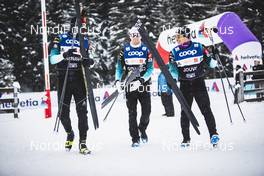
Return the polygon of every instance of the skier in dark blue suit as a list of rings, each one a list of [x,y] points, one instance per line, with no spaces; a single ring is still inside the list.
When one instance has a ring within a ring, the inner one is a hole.
[[[134,69],[138,67],[143,67],[140,74],[140,77],[138,77],[132,82],[130,84],[126,90],[126,97],[127,101],[126,102],[129,114],[129,131],[132,138],[132,147],[138,147],[140,142],[140,136],[143,143],[145,143],[148,141],[148,137],[146,133],[146,130],[149,123],[149,118],[151,111],[151,99],[150,95],[149,88],[151,77],[153,70],[153,63],[151,55],[149,50],[141,41],[141,37],[137,29],[133,27],[129,30],[129,34],[131,42],[125,45],[121,51],[120,56],[117,60],[115,77],[116,81],[116,85],[119,90],[121,90],[121,86],[120,82],[123,75],[129,71]],[[141,116],[139,126],[137,120],[137,102],[139,101],[141,105]],[[140,131],[141,136],[138,135]]]
[[[70,115],[70,106],[72,95],[75,101],[78,118],[79,138],[79,145],[80,153],[85,154],[91,153],[90,152],[86,145],[86,141],[88,128],[87,111],[87,94],[86,81],[84,72],[83,67],[93,65],[94,61],[88,58],[82,58],[80,51],[80,46],[78,34],[77,34],[75,39],[73,36],[72,29],[76,23],[76,18],[71,19],[71,30],[67,33],[61,34],[54,38],[50,45],[50,64],[56,64],[57,75],[58,79],[58,103],[62,103],[62,107],[60,119],[63,126],[67,134],[67,137],[65,145],[66,150],[70,150],[72,147],[74,139],[74,133],[72,129]],[[61,97],[65,76],[67,70],[68,68],[68,75],[66,83],[66,87],[64,95],[64,100],[61,102],[59,102]],[[87,52],[89,47],[88,38],[84,36],[84,46]],[[87,20],[83,14],[82,21]]]
[[[172,117],[174,116],[174,112],[173,97],[172,98],[173,93],[170,87],[167,82],[165,77],[163,73],[161,72],[158,77],[158,93],[161,98],[161,101],[163,105],[165,110],[165,114],[162,115],[168,117]]]
[[[174,48],[170,53],[170,60],[169,65],[172,75],[175,79],[180,81],[180,89],[191,108],[194,97],[205,119],[208,129],[210,137],[211,142],[214,146],[218,143],[219,139],[216,127],[215,119],[210,107],[210,102],[207,90],[205,84],[204,77],[206,73],[206,69],[209,67],[213,68],[217,66],[217,61],[212,58],[209,53],[207,49],[200,43],[190,41],[190,29],[185,27],[179,29],[176,35],[176,39],[179,45]],[[182,130],[183,138],[182,146],[189,146],[190,140],[190,135],[189,128],[190,124],[189,120],[182,109],[181,116],[181,126]]]

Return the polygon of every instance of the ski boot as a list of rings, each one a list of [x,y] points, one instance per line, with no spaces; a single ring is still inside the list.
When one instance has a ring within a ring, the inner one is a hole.
[[[86,142],[87,141],[83,140],[81,142],[80,140],[79,147],[80,153],[84,155],[90,154],[92,152],[87,148],[86,143]]]
[[[72,147],[74,139],[74,132],[72,131],[69,133],[67,133],[67,138],[65,143],[65,147],[66,151],[70,151]]]
[[[210,140],[212,145],[214,146],[212,147],[217,147],[218,143],[220,139],[218,134],[213,134],[215,135],[212,135]]]
[[[191,146],[190,145],[190,140],[188,139],[184,139],[181,144],[182,149],[183,148]]]
[[[139,140],[135,140],[135,142],[133,139],[131,147],[135,148],[140,146],[140,141]]]
[[[165,116],[170,117],[174,117],[174,114],[168,114]]]
[[[148,141],[148,137],[145,131],[142,131],[141,134],[141,139],[142,143],[147,143]]]
[[[161,115],[165,117],[168,115],[165,113],[163,114]]]
[[[174,117],[174,113],[166,113],[161,115],[164,117]]]

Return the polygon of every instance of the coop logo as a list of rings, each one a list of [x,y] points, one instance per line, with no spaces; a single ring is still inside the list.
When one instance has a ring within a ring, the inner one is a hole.
[[[66,40],[66,44],[73,44],[74,41],[74,44],[79,45],[79,41],[78,40],[68,39]]]
[[[145,54],[141,51],[130,51],[129,53],[128,51],[128,56],[136,56],[134,55],[138,56],[142,56]]]
[[[193,56],[194,55],[197,53],[197,50],[187,50],[189,51],[184,51],[179,53],[180,58],[181,57],[189,55]]]

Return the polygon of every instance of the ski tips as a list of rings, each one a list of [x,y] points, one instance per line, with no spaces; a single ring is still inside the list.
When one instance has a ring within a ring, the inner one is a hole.
[[[105,109],[103,108],[107,105],[106,102],[106,98],[101,104],[101,109]]]
[[[134,26],[138,29],[142,26],[142,23],[140,19],[139,18]]]

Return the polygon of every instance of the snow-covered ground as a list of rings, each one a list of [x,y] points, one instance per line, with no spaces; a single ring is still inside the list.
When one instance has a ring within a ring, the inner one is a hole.
[[[91,118],[89,118],[90,128],[87,142],[92,151],[92,155],[84,156],[79,154],[77,145],[78,137],[73,149],[71,152],[65,152],[63,147],[66,136],[62,127],[58,134],[53,133],[55,118],[57,109],[53,108],[53,118],[49,119],[43,119],[43,109],[38,109],[22,110],[19,119],[13,119],[12,115],[1,115],[0,122],[0,176],[12,176],[59,175],[63,176],[76,175],[80,176],[85,175],[95,176],[96,175],[126,176],[151,175],[204,175],[231,175],[260,176],[264,175],[264,136],[262,132],[264,124],[264,102],[248,103],[242,103],[241,106],[247,120],[246,124],[243,121],[236,106],[232,104],[232,97],[229,93],[229,96],[234,124],[230,125],[225,102],[222,93],[210,92],[211,106],[216,119],[218,131],[221,138],[221,143],[217,149],[212,149],[209,143],[209,136],[202,116],[196,104],[193,105],[193,110],[200,124],[201,135],[199,137],[191,128],[192,146],[186,150],[179,147],[180,143],[182,139],[180,125],[180,107],[175,98],[174,100],[176,115],[172,118],[165,118],[160,115],[164,113],[159,97],[152,97],[152,107],[151,120],[147,131],[149,136],[149,143],[142,145],[138,148],[130,148],[131,143],[128,128],[128,117],[125,103],[121,96],[120,96],[106,122],[101,122],[106,111],[101,111],[98,104],[98,110],[101,121],[99,130],[94,131]],[[78,135],[77,124],[77,118],[74,106],[72,106],[71,114],[73,127],[77,137]]]

